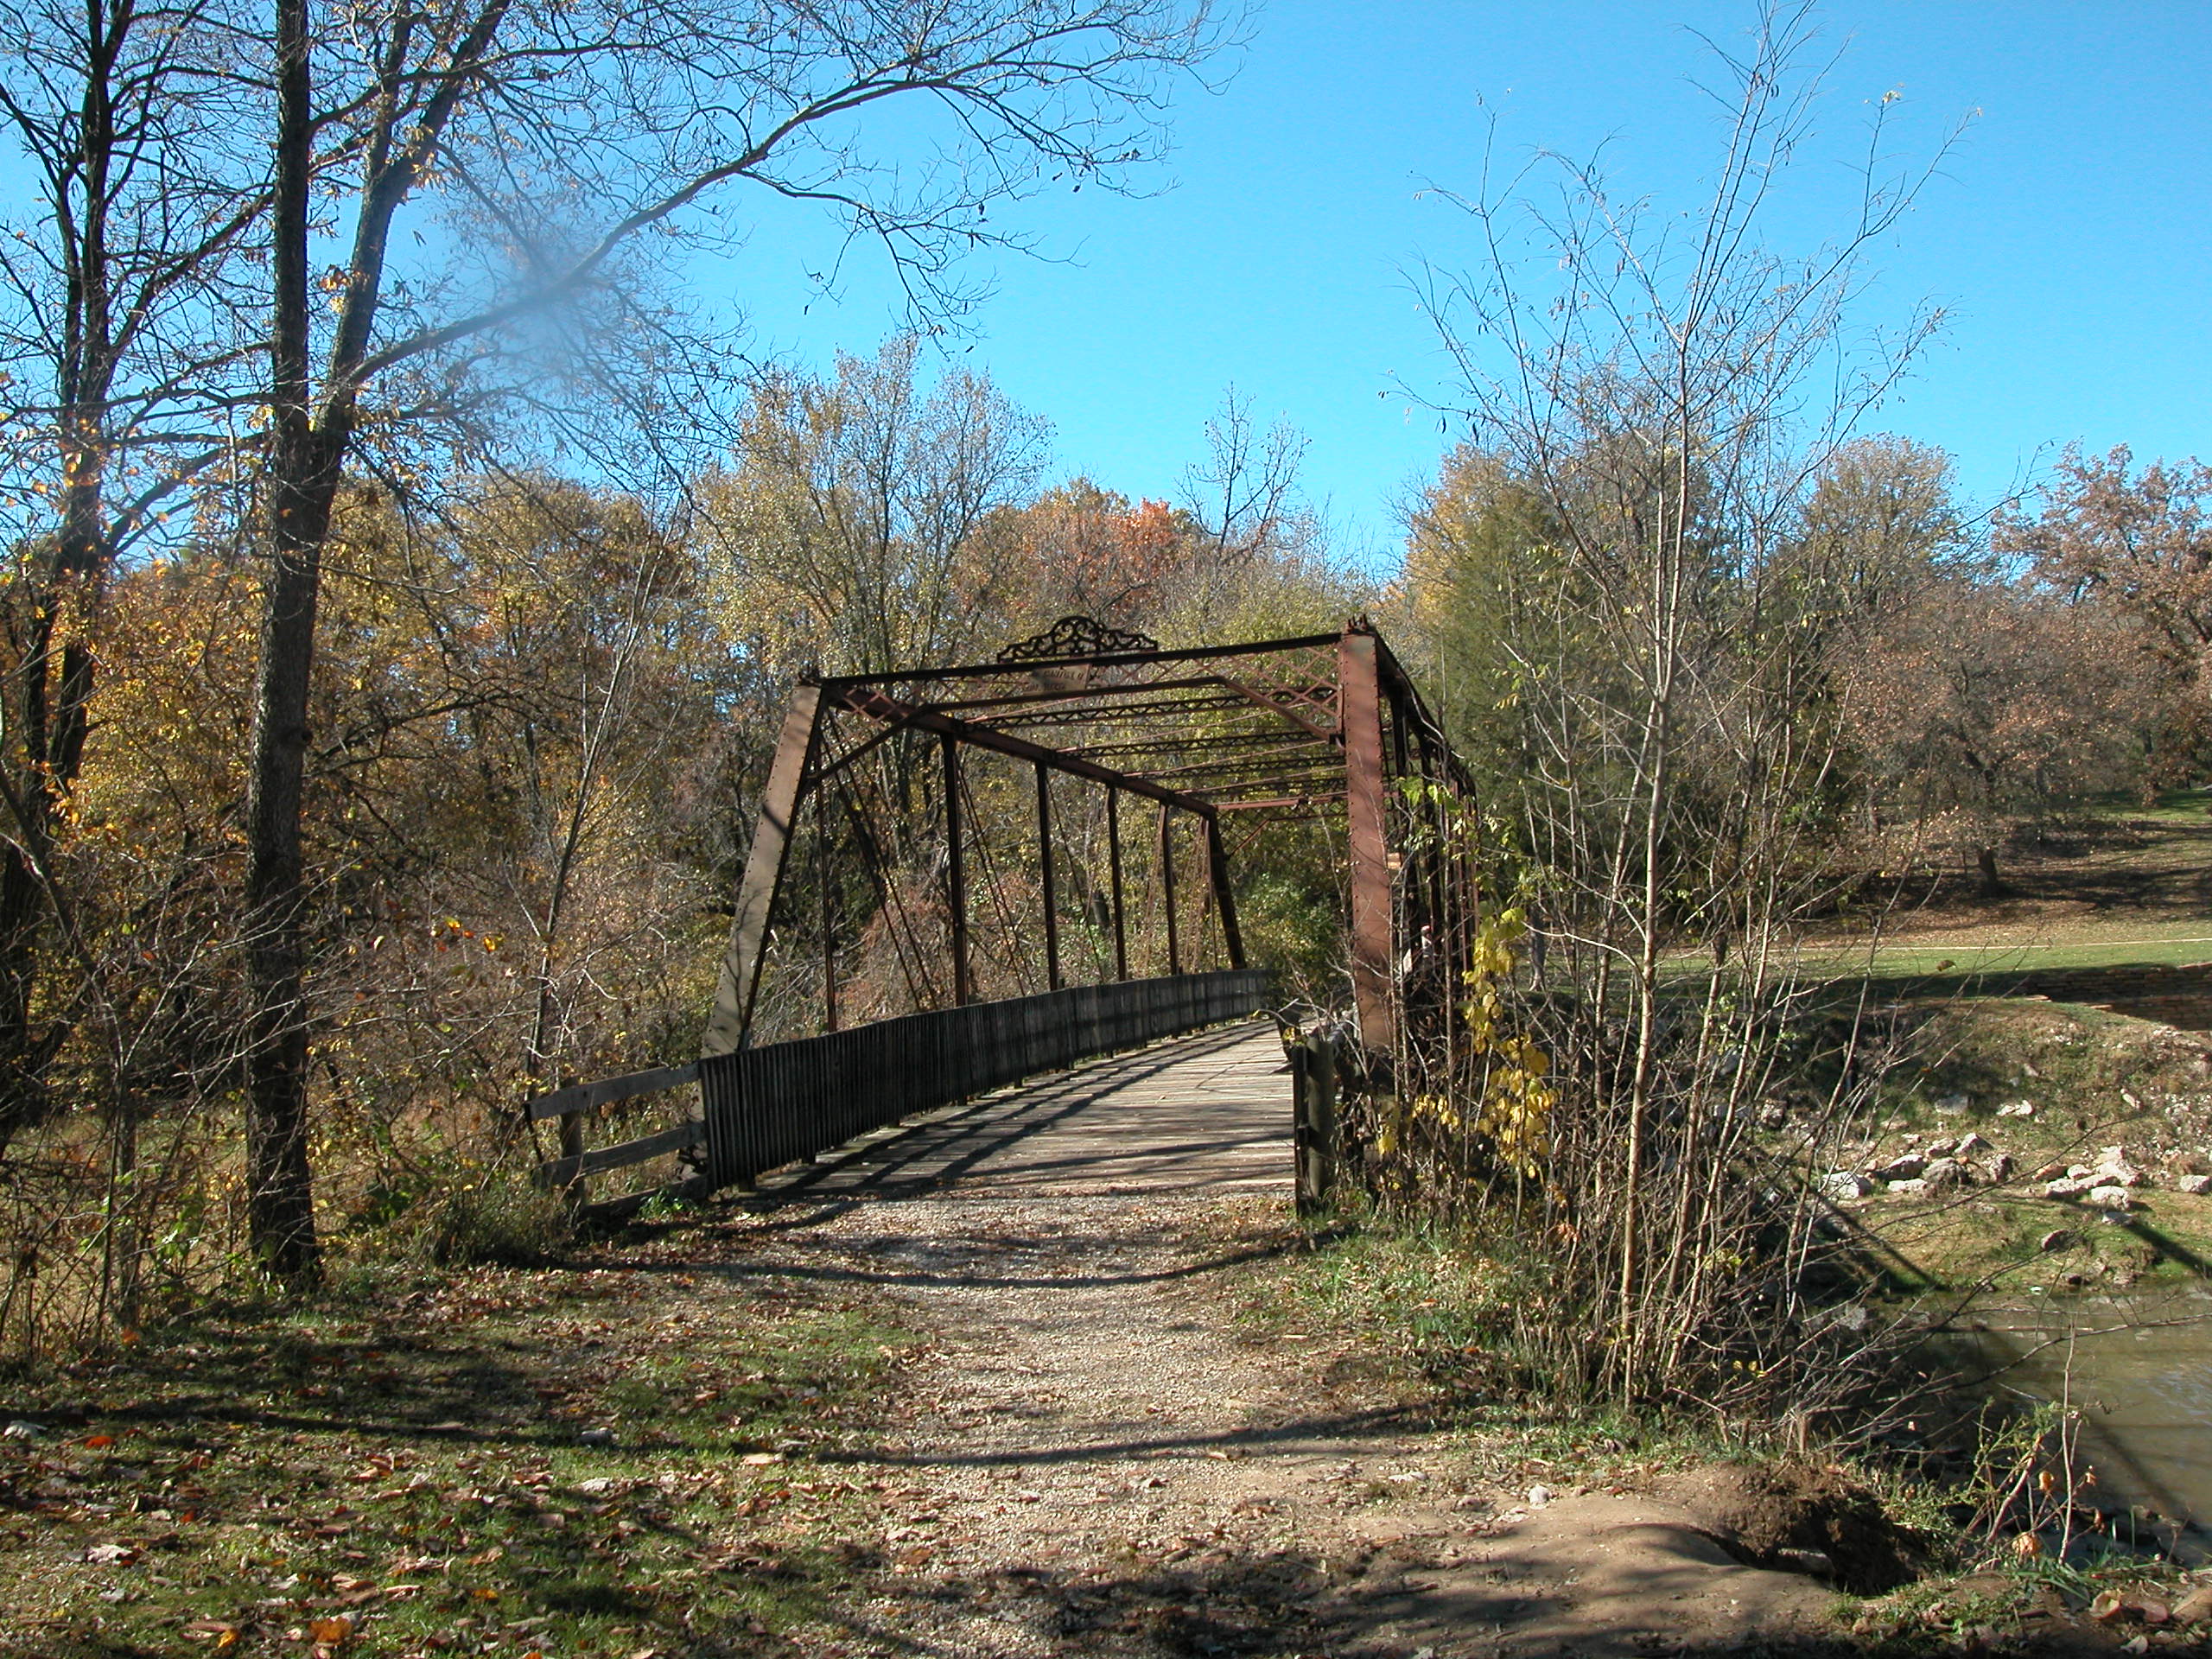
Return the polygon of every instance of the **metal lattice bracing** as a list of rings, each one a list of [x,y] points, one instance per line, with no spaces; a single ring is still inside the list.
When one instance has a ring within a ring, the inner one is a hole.
[[[1272,824],[1327,824],[1345,907],[1351,999],[1368,1048],[1393,1051],[1403,1020],[1451,1007],[1450,984],[1465,960],[1473,891],[1448,836],[1433,832],[1439,792],[1465,798],[1466,779],[1412,683],[1370,624],[1288,639],[1180,650],[1074,616],[981,664],[809,680],[794,695],[779,741],[737,903],[702,1054],[729,1054],[754,1041],[771,954],[817,960],[817,1030],[835,1030],[861,974],[900,982],[899,1012],[968,1005],[994,972],[1001,995],[1056,991],[1071,978],[1132,979],[1135,952],[1169,974],[1246,966],[1236,899],[1240,860]],[[1070,932],[1088,940],[1090,967],[1071,974]],[[1408,777],[1441,788],[1406,791]]]

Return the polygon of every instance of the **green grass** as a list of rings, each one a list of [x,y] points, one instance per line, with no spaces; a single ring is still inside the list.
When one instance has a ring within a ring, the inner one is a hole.
[[[2212,925],[2200,920],[2162,924],[2121,918],[2096,928],[2080,924],[2029,938],[1989,938],[1986,929],[1980,939],[1853,945],[1825,942],[1809,944],[1796,960],[1800,973],[1876,982],[1917,981],[1956,984],[2069,969],[2153,965],[2178,966],[2212,963]]]
[[[2152,822],[2173,824],[2201,824],[2212,809],[2212,786],[2164,791],[2152,803],[2146,805],[2139,795],[2125,792],[2109,793],[2090,803],[2087,809],[2090,816],[2110,822]]]
[[[1328,1382],[1370,1407],[1389,1396],[1452,1424],[1469,1476],[1523,1487],[1532,1480],[1602,1482],[1682,1469],[1728,1453],[1709,1423],[1654,1415],[1633,1420],[1604,1405],[1551,1388],[1530,1388],[1529,1368],[1512,1352],[1515,1301],[1531,1293],[1526,1272],[1444,1226],[1383,1216],[1349,1202],[1325,1223],[1304,1230],[1300,1247],[1247,1267],[1240,1284],[1240,1323],[1247,1337],[1275,1352],[1304,1354],[1319,1364]]]
[[[860,1546],[878,1502],[836,1459],[865,1444],[911,1337],[850,1298],[747,1277],[728,1241],[706,1231],[568,1268],[413,1276],[386,1300],[207,1315],[149,1336],[120,1359],[19,1381],[6,1392],[5,1415],[47,1424],[46,1439],[0,1442],[0,1654],[67,1659],[187,1653],[420,1655],[463,1651],[572,1656],[789,1652],[819,1633],[870,1553]],[[584,1430],[607,1430],[613,1445],[584,1444]]]

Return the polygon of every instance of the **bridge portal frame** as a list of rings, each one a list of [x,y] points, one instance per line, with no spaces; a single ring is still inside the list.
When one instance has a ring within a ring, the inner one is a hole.
[[[944,773],[945,890],[953,1006],[972,1001],[959,772],[963,748],[991,752],[1033,766],[1049,986],[1060,988],[1051,779],[1078,778],[1107,790],[1115,975],[1129,977],[1121,862],[1121,796],[1154,803],[1164,849],[1178,815],[1195,822],[1203,838],[1207,889],[1232,970],[1245,967],[1226,823],[1344,813],[1352,999],[1362,1046],[1380,1057],[1396,1049],[1412,979],[1441,982],[1421,1000],[1448,1013],[1470,938],[1474,882],[1439,836],[1414,846],[1392,830],[1409,797],[1393,805],[1393,784],[1416,776],[1471,803],[1473,786],[1416,687],[1370,620],[1357,617],[1334,632],[1179,649],[1071,616],[984,663],[802,680],[788,705],[738,893],[701,1055],[711,1058],[750,1046],[761,979],[799,817],[812,793],[879,744],[907,730],[938,736]],[[1172,856],[1161,858],[1170,973],[1182,971]],[[826,900],[822,928],[827,1027],[837,1025],[834,947]],[[832,753],[825,740],[836,715],[860,716],[868,734]]]

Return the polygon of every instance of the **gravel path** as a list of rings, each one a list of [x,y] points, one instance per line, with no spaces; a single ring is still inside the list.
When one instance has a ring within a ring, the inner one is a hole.
[[[1798,1626],[1826,1597],[1807,1581],[1738,1566],[1664,1506],[1638,1496],[1568,1495],[1537,1511],[1470,1478],[1465,1447],[1389,1402],[1350,1401],[1319,1385],[1313,1356],[1287,1338],[1272,1352],[1237,1337],[1230,1276],[1283,1242],[1287,1182],[1254,1161],[1255,1121],[1288,1110],[1279,1046],[1236,1033],[1192,1040],[1181,1096],[1172,1071],[1132,1060],[1095,1070],[1030,1137],[994,1137],[1019,1103],[1002,1102],[965,1125],[939,1126],[934,1150],[872,1153],[879,1172],[929,1163],[941,1173],[927,1185],[842,1166],[817,1195],[801,1184],[762,1218],[772,1232],[754,1271],[845,1280],[889,1294],[933,1344],[896,1411],[901,1427],[868,1473],[882,1497],[881,1573],[865,1604],[842,1610],[850,1652],[1037,1658],[1077,1654],[1414,1656],[1554,1649],[1597,1654]],[[1112,1124],[1127,1138],[1171,1119],[1185,1156],[1138,1158],[1150,1177],[1132,1183],[1127,1157],[1060,1157]],[[1190,1090],[1215,1095],[1217,1134],[1193,1135]],[[944,1153],[963,1135],[992,1148],[971,1159]],[[1140,1096],[1168,1108],[1147,1121]]]

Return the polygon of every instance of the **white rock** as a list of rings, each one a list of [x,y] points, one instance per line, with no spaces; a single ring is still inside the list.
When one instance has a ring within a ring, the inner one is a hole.
[[[1979,1134],[1971,1132],[1959,1141],[1952,1154],[1962,1160],[1993,1150],[1993,1144]]]
[[[1877,1168],[1872,1173],[1875,1178],[1892,1182],[1919,1178],[1927,1167],[1928,1160],[1917,1153],[1907,1153]]]
[[[2212,1192],[2212,1174],[2190,1174],[2178,1177],[2175,1183],[2176,1190],[2183,1193],[2201,1195]]]
[[[1928,1183],[1923,1179],[1913,1178],[1889,1181],[1886,1188],[1890,1193],[1905,1196],[1916,1196],[1925,1193],[1928,1189]]]
[[[2070,1199],[2081,1197],[2090,1190],[2092,1183],[2084,1178],[2071,1175],[2046,1182],[2043,1192],[2046,1197],[2056,1199]]]
[[[1965,1094],[1954,1094],[1940,1097],[1934,1102],[1936,1112],[1947,1116],[1962,1115],[1969,1109],[1972,1097]]]
[[[2133,1207],[2136,1202],[2127,1187],[2113,1185],[2093,1186],[2087,1193],[2088,1201],[2091,1204],[2104,1208],[2124,1211]]]
[[[1535,1484],[1529,1489],[1527,1501],[1531,1507],[1543,1507],[1552,1502],[1553,1495],[1551,1490],[1541,1484]]]
[[[1819,1184],[1823,1195],[1832,1199],[1854,1199],[1866,1196],[1873,1191],[1874,1183],[1867,1176],[1853,1171],[1833,1171],[1821,1177]]]
[[[1922,1149],[1930,1159],[1951,1155],[1961,1144],[1953,1139],[1946,1138],[1932,1141]]]
[[[8,1440],[22,1441],[34,1441],[43,1438],[47,1432],[42,1425],[29,1420],[16,1420],[9,1422],[0,1434]]]
[[[2028,1099],[2018,1099],[2000,1104],[1996,1109],[1996,1116],[2005,1117],[2033,1117],[2036,1109],[2034,1103]]]
[[[2001,1185],[2009,1180],[2014,1172],[2014,1161],[2010,1154],[1999,1152],[1986,1161],[1983,1166],[1987,1181],[1994,1185]]]

